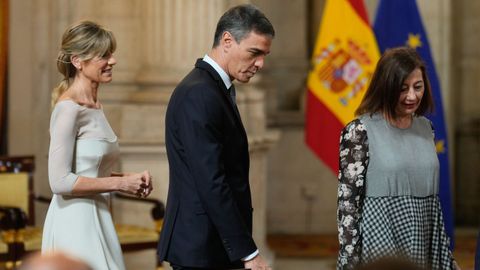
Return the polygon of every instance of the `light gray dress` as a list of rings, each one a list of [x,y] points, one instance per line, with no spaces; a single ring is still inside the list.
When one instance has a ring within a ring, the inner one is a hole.
[[[102,109],[94,109],[81,106],[70,100],[65,100],[57,103],[51,115],[50,130],[51,139],[50,143],[48,169],[50,186],[54,194],[50,204],[44,226],[42,242],[42,252],[55,251],[61,251],[83,260],[96,270],[121,270],[125,269],[122,253],[109,209],[109,193],[85,196],[74,196],[70,195],[78,176],[97,178],[110,176],[114,165],[118,158],[119,154],[117,139],[106,118]]]

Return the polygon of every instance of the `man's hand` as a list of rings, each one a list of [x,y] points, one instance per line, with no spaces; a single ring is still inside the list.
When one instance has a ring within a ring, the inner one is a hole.
[[[263,258],[259,254],[252,259],[248,261],[245,261],[244,264],[245,269],[260,270],[270,270],[272,269]]]

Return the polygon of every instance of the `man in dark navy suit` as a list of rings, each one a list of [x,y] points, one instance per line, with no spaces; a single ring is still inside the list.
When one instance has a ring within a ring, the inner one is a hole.
[[[268,269],[267,264],[260,255],[252,237],[252,206],[249,182],[249,157],[247,137],[235,101],[235,89],[231,81],[247,82],[263,67],[265,57],[270,51],[271,43],[275,33],[272,25],[262,12],[252,5],[240,5],[230,9],[219,20],[215,34],[213,48],[203,59],[198,59],[193,70],[182,80],[173,93],[168,106],[166,117],[166,144],[170,173],[170,178],[166,214],[158,248],[159,260],[169,262],[174,269],[235,269],[239,268],[260,269]]]

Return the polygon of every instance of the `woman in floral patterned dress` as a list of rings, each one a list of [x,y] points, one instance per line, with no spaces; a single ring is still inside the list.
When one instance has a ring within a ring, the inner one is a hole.
[[[358,117],[347,125],[341,133],[340,144],[338,202],[337,217],[340,247],[337,269],[353,269],[362,264],[371,262],[383,257],[402,257],[428,269],[455,269],[455,263],[449,249],[449,240],[445,232],[443,219],[438,196],[439,176],[439,165],[434,142],[434,131],[431,122],[422,115],[433,109],[433,101],[424,63],[414,49],[402,47],[386,51],[379,61],[368,89],[356,113]]]

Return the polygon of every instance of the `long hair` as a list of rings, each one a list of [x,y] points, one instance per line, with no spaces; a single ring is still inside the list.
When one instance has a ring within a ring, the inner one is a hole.
[[[53,89],[51,101],[52,108],[58,100],[58,99],[66,90],[75,76],[77,71],[71,61],[72,56],[77,56],[83,61],[87,61],[97,56],[102,56],[114,52],[116,48],[116,41],[112,32],[93,22],[89,21],[82,21],[67,28],[62,37],[61,49],[60,50],[57,59],[57,69],[63,76],[62,81]]]
[[[427,112],[433,111],[434,106],[430,83],[427,76],[425,64],[415,49],[407,47],[400,47],[387,50],[382,56],[379,61],[376,68],[369,86],[360,104],[355,113],[357,116],[365,113],[373,114],[377,112],[382,112],[388,119],[397,119],[396,109],[402,89],[402,85],[409,75],[413,71],[417,68],[421,70],[424,83],[424,94],[419,106],[414,114],[419,115],[423,115]]]

